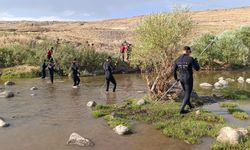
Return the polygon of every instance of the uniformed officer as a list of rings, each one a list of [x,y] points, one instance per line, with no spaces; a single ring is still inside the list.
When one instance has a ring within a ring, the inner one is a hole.
[[[183,49],[183,53],[180,57],[176,59],[173,69],[174,77],[176,81],[180,81],[184,91],[184,94],[183,103],[180,110],[180,113],[188,113],[188,111],[184,109],[187,104],[190,108],[193,108],[192,104],[190,102],[190,98],[193,88],[193,68],[197,71],[201,70],[197,60],[190,56],[191,54],[191,49],[189,46],[185,46]],[[177,72],[179,73],[179,77],[178,79]]]

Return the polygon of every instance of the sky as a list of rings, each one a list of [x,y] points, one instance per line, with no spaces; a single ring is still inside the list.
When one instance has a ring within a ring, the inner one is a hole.
[[[183,6],[188,7],[192,10],[206,10],[211,9],[230,8],[243,7],[250,6],[250,0],[0,0],[0,21],[32,20],[37,21],[64,21],[86,21],[101,20],[115,18],[120,18],[136,16],[159,12],[169,12],[173,6]]]

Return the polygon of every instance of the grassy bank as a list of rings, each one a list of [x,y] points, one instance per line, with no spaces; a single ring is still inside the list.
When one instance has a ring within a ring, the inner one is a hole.
[[[2,72],[1,79],[6,80],[8,80],[14,78],[29,78],[38,77],[39,75],[40,70],[39,67],[32,66],[26,65],[23,65],[19,66],[9,68],[3,69],[2,68]]]

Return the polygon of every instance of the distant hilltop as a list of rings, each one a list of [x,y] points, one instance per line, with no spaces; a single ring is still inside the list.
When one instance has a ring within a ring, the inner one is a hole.
[[[76,43],[87,43],[85,42],[93,43],[98,48],[111,51],[116,50],[120,43],[126,40],[133,43],[132,41],[133,31],[136,26],[143,20],[143,16],[139,16],[137,17],[125,18],[105,20],[101,21],[85,22],[69,22],[47,21],[43,22],[23,21],[16,21],[12,22],[6,21],[0,21],[0,43],[7,41],[2,41],[7,38],[13,41],[27,40],[32,39],[38,39],[45,37],[50,38],[56,40],[58,39]],[[229,29],[233,29],[243,25],[250,24],[250,7],[245,7],[241,8],[227,9],[222,9],[202,11],[195,11],[191,12],[193,20],[195,23],[195,27],[192,34],[192,37],[200,35],[201,33],[211,31],[209,32],[219,33],[225,30]]]

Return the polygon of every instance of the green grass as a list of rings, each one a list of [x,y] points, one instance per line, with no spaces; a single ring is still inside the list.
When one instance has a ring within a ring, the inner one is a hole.
[[[238,100],[250,100],[250,93],[249,91],[241,90],[230,88],[227,88],[220,90],[220,94],[227,99]]]
[[[221,104],[220,102],[220,107],[227,108],[235,108],[239,105],[238,104],[231,102],[222,102]]]
[[[245,120],[249,118],[248,114],[243,110],[239,109],[231,108],[232,109],[228,109],[228,112],[234,116],[236,118],[243,120]]]
[[[98,110],[95,111],[92,111],[91,113],[94,118],[99,118],[107,115],[109,114]]]
[[[126,118],[114,117],[110,115],[106,115],[104,118],[107,122],[108,125],[112,128],[117,127],[115,126],[122,125],[128,127],[130,130],[132,127],[132,126],[129,120],[129,119]]]
[[[18,67],[7,68],[2,70],[2,74],[1,79],[6,80],[16,78],[31,78],[38,77],[39,75],[39,67],[29,66],[16,66]]]

